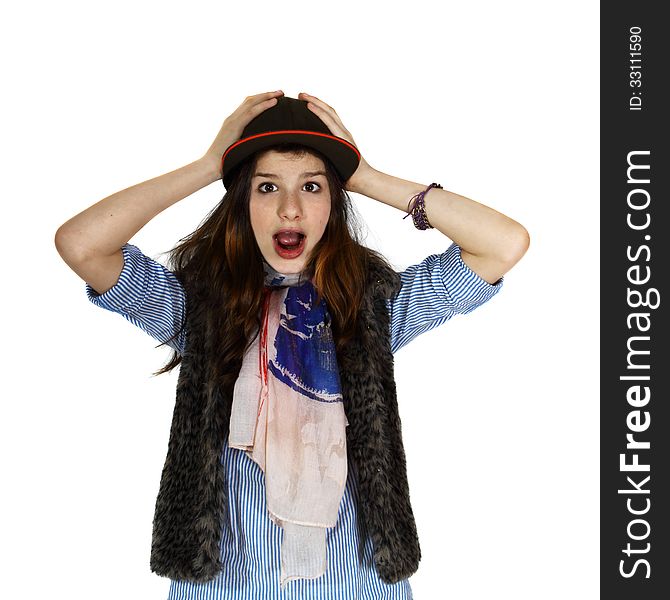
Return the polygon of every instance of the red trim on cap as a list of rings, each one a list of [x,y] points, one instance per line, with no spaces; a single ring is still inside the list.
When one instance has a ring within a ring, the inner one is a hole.
[[[354,151],[360,160],[361,156],[359,151],[354,145],[343,139],[335,136],[322,133],[304,130],[281,130],[279,131],[275,131],[258,134],[242,139],[236,142],[229,147],[222,156],[221,164],[221,168],[223,168],[223,164],[228,153],[234,148],[245,142],[258,138],[272,135],[287,134],[305,134],[329,138],[344,144]]]

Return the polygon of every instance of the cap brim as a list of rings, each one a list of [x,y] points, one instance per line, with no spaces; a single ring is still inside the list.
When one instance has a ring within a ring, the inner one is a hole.
[[[257,152],[282,143],[298,143],[319,151],[331,161],[344,182],[348,180],[358,167],[361,157],[359,152],[353,144],[339,137],[317,132],[296,130],[282,130],[253,135],[240,140],[229,147],[222,157],[222,177],[225,188],[229,186],[234,170],[247,158]]]

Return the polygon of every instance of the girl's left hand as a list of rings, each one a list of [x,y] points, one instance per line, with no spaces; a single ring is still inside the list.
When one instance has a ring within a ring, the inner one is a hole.
[[[332,134],[346,140],[357,147],[357,146],[351,134],[345,127],[340,118],[332,107],[316,97],[303,92],[297,96],[302,100],[308,101],[307,107],[319,117],[328,127]],[[345,189],[352,192],[356,186],[356,181],[363,177],[364,174],[372,169],[365,159],[361,156],[359,164],[357,169],[351,177],[345,183]]]

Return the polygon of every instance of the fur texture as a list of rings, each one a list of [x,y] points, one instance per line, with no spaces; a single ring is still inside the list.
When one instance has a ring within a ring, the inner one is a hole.
[[[338,356],[344,405],[349,425],[347,429],[348,459],[358,481],[359,517],[363,528],[373,541],[375,566],[382,580],[390,584],[406,578],[417,570],[420,557],[419,541],[410,501],[390,342],[389,317],[385,301],[400,290],[400,277],[379,259],[370,264],[366,293],[355,337]],[[227,511],[227,483],[220,458],[229,425],[232,395],[225,396],[207,380],[208,358],[214,355],[208,345],[207,327],[201,303],[194,294],[187,302],[187,340],[177,385],[176,400],[166,458],[155,508],[150,566],[156,574],[174,579],[203,582],[213,579],[221,571],[220,552],[221,534]]]

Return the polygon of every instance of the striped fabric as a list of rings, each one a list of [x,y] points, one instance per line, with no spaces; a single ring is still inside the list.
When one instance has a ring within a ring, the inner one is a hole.
[[[413,598],[408,579],[390,585],[380,580],[374,567],[372,541],[366,537],[362,557],[358,553],[360,533],[356,523],[356,478],[351,465],[336,524],[327,534],[327,551],[328,567],[325,575],[317,579],[290,581],[282,592],[279,585],[281,530],[267,516],[264,480],[262,471],[244,452],[229,448],[225,443],[221,458],[229,485],[227,522],[223,526],[221,555],[224,568],[217,578],[204,584],[172,580],[167,600],[331,600],[371,600],[388,599],[407,600]],[[479,277],[461,260],[459,247],[453,243],[444,253],[432,255],[400,273],[402,287],[398,296],[388,303],[391,319],[391,345],[393,353],[421,334],[438,326],[457,314],[467,314],[493,297],[502,287],[502,279],[493,286]],[[117,283],[104,294],[99,294],[88,284],[84,285],[87,297],[97,306],[119,314],[160,342],[165,342],[179,327],[184,316],[185,300],[183,288],[171,271],[129,243],[122,247],[124,264]],[[169,345],[182,354],[185,342],[183,333]]]

